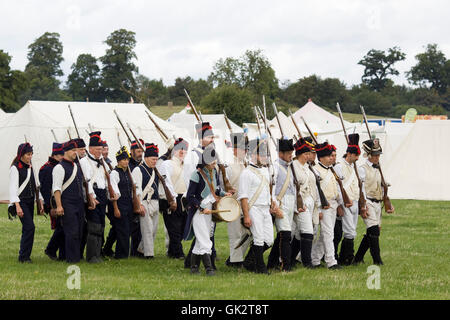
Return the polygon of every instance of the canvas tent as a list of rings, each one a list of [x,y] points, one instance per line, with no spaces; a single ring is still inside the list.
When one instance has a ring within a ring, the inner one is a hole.
[[[383,167],[386,180],[392,184],[389,190],[389,197],[399,199],[438,200],[450,201],[450,187],[448,183],[450,179],[450,168],[447,160],[450,156],[447,140],[450,135],[450,120],[420,120],[415,122],[408,135],[401,143],[389,162],[385,163]]]
[[[47,160],[51,152],[51,148],[54,138],[51,129],[53,129],[59,142],[68,141],[68,128],[72,137],[77,137],[68,108],[70,103],[81,137],[88,144],[89,123],[96,130],[101,131],[102,139],[107,141],[110,149],[109,157],[115,162],[115,154],[119,147],[118,136],[123,144],[128,145],[127,139],[113,111],[116,110],[125,126],[129,123],[137,136],[147,142],[158,144],[161,154],[167,150],[166,145],[146,115],[145,111],[149,112],[158,124],[170,138],[174,134],[185,137],[190,143],[189,134],[182,129],[174,126],[151,113],[144,104],[116,103],[74,102],[29,101],[21,109],[11,116],[5,125],[0,127],[0,142],[4,156],[1,161],[0,176],[4,177],[0,183],[0,201],[9,199],[8,190],[8,184],[9,168],[12,160],[16,154],[18,145],[24,142],[25,138],[33,145],[34,152],[33,161],[35,176],[39,169]]]

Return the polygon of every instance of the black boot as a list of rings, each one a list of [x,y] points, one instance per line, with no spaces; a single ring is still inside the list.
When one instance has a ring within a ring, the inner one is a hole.
[[[267,268],[269,269],[278,268],[280,265],[280,237],[281,239],[280,232],[278,232],[273,245],[268,258]]]
[[[290,244],[291,238],[291,232],[289,231],[281,231],[280,234],[280,248],[281,266],[281,270],[284,271],[290,271],[291,269],[291,248]]]
[[[86,261],[92,263],[102,262],[100,257],[101,253],[102,233],[102,225],[100,224],[93,223],[89,221],[87,224],[87,231],[86,254]]]
[[[105,256],[112,257],[114,256],[114,252],[112,249],[113,246],[116,240],[116,236],[115,229],[111,228],[108,235],[105,243],[102,250],[102,254]]]
[[[263,250],[263,246],[259,246],[253,245],[253,249],[255,260],[255,272],[258,273],[268,274],[268,271],[266,266],[264,262],[263,254],[264,248]]]
[[[301,238],[300,247],[302,263],[305,268],[313,268],[311,257],[312,246],[313,238],[313,234],[301,234]]]
[[[254,254],[253,245],[251,245],[249,250],[243,262],[243,265],[246,270],[253,272],[256,270],[255,265],[255,259]]]
[[[335,259],[338,260],[338,250],[339,244],[341,241],[343,233],[342,226],[342,220],[340,219],[336,219],[335,224],[334,231],[334,235],[333,242],[335,251]]]
[[[360,245],[356,254],[353,260],[352,264],[355,264],[364,263],[364,261],[363,259],[365,254],[369,248],[369,242],[367,234],[366,234],[361,241]]]
[[[194,247],[195,243],[195,238],[194,238],[191,243],[191,246],[189,251],[187,255],[184,260],[184,268],[188,269],[191,268],[191,259],[192,251]]]
[[[347,266],[351,264],[354,258],[354,241],[355,240],[351,239],[344,238],[341,245],[341,249],[338,261],[339,264]]]
[[[370,252],[373,259],[373,263],[377,265],[383,265],[380,255],[379,239],[380,233],[379,226],[377,225],[367,229],[369,244],[370,248]]]
[[[291,268],[295,267],[298,261],[297,262],[296,258],[301,249],[301,241],[295,238],[295,236],[294,236],[291,242]]]
[[[206,270],[206,275],[210,276],[214,276],[215,274],[215,272],[211,262],[211,255],[207,254],[203,254],[201,257]]]
[[[198,274],[199,272],[199,268],[202,256],[198,255],[192,253],[191,256],[191,261],[190,266],[191,270],[191,274]]]

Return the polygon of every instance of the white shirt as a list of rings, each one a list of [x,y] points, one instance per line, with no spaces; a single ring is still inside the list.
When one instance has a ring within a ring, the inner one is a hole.
[[[178,197],[178,193],[183,194],[187,193],[187,187],[185,182],[185,178],[184,163],[181,162],[180,159],[173,155],[172,159],[168,160],[162,162],[159,168],[160,174],[165,177],[165,181],[166,185],[174,198]],[[173,167],[174,165],[181,166],[181,171],[179,176],[176,181],[172,181]],[[173,184],[176,183],[176,185]]]
[[[19,173],[16,167],[17,166],[12,165],[10,168],[9,181],[9,198],[10,204],[17,203],[21,202],[20,201],[19,194],[18,195],[19,187]],[[42,201],[44,199],[43,198],[40,192],[39,193],[39,197]],[[39,181],[37,180],[35,179],[35,181]]]
[[[105,175],[103,166],[101,165],[97,168],[97,162],[91,160],[87,155],[79,161],[81,167],[85,177],[88,182],[89,188],[91,191],[95,182],[98,189],[106,189],[107,183]],[[94,158],[88,151],[85,152]],[[101,156],[99,160],[103,158]],[[94,192],[89,192],[92,193]]]
[[[249,166],[243,170],[241,175],[239,179],[239,186],[237,199],[238,201],[242,199],[246,198],[250,201],[257,190],[262,180],[251,170]],[[259,196],[254,203],[254,205],[265,206],[269,206],[271,197],[270,196],[270,190],[269,186],[270,180],[268,169],[266,167],[258,168],[252,167],[255,169],[267,180]]]

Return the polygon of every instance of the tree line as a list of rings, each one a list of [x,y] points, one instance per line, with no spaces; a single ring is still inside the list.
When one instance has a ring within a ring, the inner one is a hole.
[[[239,57],[220,58],[213,66],[210,75],[205,79],[196,80],[188,76],[176,78],[173,85],[166,86],[161,79],[153,79],[140,73],[136,63],[138,58],[134,50],[136,45],[135,32],[124,29],[120,29],[111,33],[104,42],[108,46],[103,56],[97,58],[88,53],[80,54],[72,65],[66,83],[57,79],[64,75],[60,65],[63,60],[63,45],[57,32],[45,33],[28,46],[28,63],[24,70],[11,70],[9,65],[12,57],[6,51],[0,50],[0,107],[7,112],[15,112],[29,100],[41,100],[129,102],[132,96],[134,101],[143,103],[150,107],[156,105],[167,105],[169,101],[176,105],[186,105],[183,88],[187,89],[196,106],[204,113],[221,113],[224,109],[230,118],[238,124],[254,121],[252,106],[261,105],[263,94],[269,107],[274,101],[280,110],[286,113],[289,108],[302,107],[310,97],[317,105],[333,110],[337,101],[345,112],[358,113],[360,104],[364,106],[367,113],[384,117],[400,117],[409,107],[414,107],[422,114],[446,114],[450,112],[450,62],[436,44],[428,44],[422,53],[415,55],[416,63],[406,74],[410,86],[395,84],[391,77],[400,75],[395,65],[406,58],[406,54],[395,46],[386,50],[371,50],[357,63],[365,68],[360,83],[349,87],[338,78],[323,78],[314,74],[291,82],[280,82],[270,62],[261,50],[248,50]],[[274,116],[271,108],[267,108],[268,116]]]

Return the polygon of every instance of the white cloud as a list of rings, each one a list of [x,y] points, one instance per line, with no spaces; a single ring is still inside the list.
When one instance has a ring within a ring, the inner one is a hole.
[[[450,41],[446,31],[450,29],[450,21],[447,16],[450,5],[449,1],[359,1],[355,0],[339,1],[207,1],[193,0],[188,2],[174,1],[146,1],[140,0],[116,1],[14,1],[0,0],[2,15],[0,22],[0,48],[13,56],[12,68],[23,69],[27,62],[27,46],[46,31],[60,33],[64,48],[64,60],[62,67],[66,77],[79,54],[90,53],[97,57],[103,55],[106,47],[103,42],[112,31],[123,28],[136,32],[138,64],[140,72],[151,78],[162,78],[166,84],[172,84],[176,77],[189,75],[195,78],[207,78],[216,60],[230,56],[239,57],[248,49],[261,49],[271,62],[279,79],[295,81],[299,78],[315,73],[323,77],[338,77],[348,85],[359,83],[363,68],[356,63],[372,48],[384,50],[397,45],[407,54],[407,59],[396,65],[402,75],[393,79],[398,83],[407,83],[404,74],[415,62],[414,56],[423,51],[426,44],[435,42],[446,55],[450,57]]]

